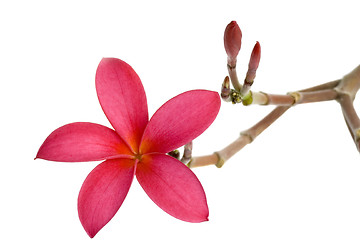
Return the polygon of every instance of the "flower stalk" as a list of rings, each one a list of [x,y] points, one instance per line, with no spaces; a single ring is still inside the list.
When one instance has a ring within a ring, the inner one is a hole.
[[[192,141],[188,143],[184,146],[184,151],[182,159],[181,157],[181,162],[185,164],[186,165],[191,161],[192,155],[192,151],[193,145]]]

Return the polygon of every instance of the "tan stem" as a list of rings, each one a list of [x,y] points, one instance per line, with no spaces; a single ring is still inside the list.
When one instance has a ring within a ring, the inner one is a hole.
[[[349,130],[355,144],[360,153],[360,120],[358,116],[354,107],[353,102],[358,91],[360,87],[360,65],[344,77],[335,89],[339,95],[338,102],[340,103],[346,124]]]
[[[353,102],[350,95],[346,94],[344,94],[339,98],[339,102],[342,108],[342,110],[345,120],[353,138],[353,139],[357,145],[358,146],[357,142],[360,140],[360,120],[354,108]]]
[[[252,127],[245,131],[241,133],[240,137],[223,149],[211,155],[204,156],[200,157],[194,157],[188,165],[191,168],[210,165],[215,165],[220,168],[226,161],[239,151],[245,146],[250,143],[260,134],[275,121],[284,113],[291,107],[289,106],[278,106],[264,118],[259,122]]]
[[[297,92],[311,92],[324,90],[329,89],[333,89],[337,87],[342,80],[343,79],[339,79],[337,80],[336,80],[324,83],[324,84],[317,85],[312,87],[300,90]]]
[[[199,167],[204,166],[211,165],[215,165],[220,168],[225,162],[239,151],[245,146],[251,142],[251,138],[249,136],[245,135],[241,135],[240,137],[230,144],[223,149],[210,155],[197,157],[192,158],[192,159],[188,165],[191,168]]]
[[[252,141],[259,135],[268,127],[274,122],[291,107],[289,106],[278,106],[264,118],[260,121],[250,128],[240,133],[243,135],[249,136]]]
[[[211,165],[216,165],[216,164],[218,161],[218,157],[215,153],[213,154],[204,156],[194,157],[193,157],[191,161],[187,164],[189,168],[201,167]]]
[[[310,103],[315,102],[327,101],[336,99],[338,96],[338,92],[333,89],[324,89],[326,90],[308,91],[304,92],[300,91],[295,92],[291,92],[286,95],[269,94],[262,92],[253,92],[252,95],[253,99],[252,104],[266,105],[289,106],[296,104]]]
[[[308,92],[297,92],[289,93],[295,100],[294,104],[300,104],[317,102],[333,100],[337,99],[338,95],[338,93],[336,90],[332,89],[325,89],[327,90],[323,90]]]
[[[252,103],[263,105],[270,105],[285,106],[289,106],[293,105],[295,101],[293,97],[289,95],[285,95],[269,94],[261,92],[262,95],[263,93],[266,97],[265,101],[261,102],[252,101],[254,102]]]
[[[245,146],[250,143],[268,127],[287,111],[291,106],[278,106],[270,113],[263,119],[252,127],[242,133],[240,137],[221,150],[214,153],[210,155],[195,157],[194,156],[188,165],[191,168],[204,166],[211,165],[215,165],[220,168],[226,161],[239,151]],[[320,99],[328,99],[336,96],[334,95],[332,90],[338,86],[340,80],[337,80],[329,82],[309,88],[300,90],[301,94],[309,92],[309,93],[314,92],[321,91],[330,90],[331,93],[319,94],[323,97]],[[310,102],[309,98],[310,99],[317,99],[310,94],[306,94],[303,96],[307,96],[301,101],[306,101]],[[262,99],[266,94],[262,94],[257,95],[258,99]]]

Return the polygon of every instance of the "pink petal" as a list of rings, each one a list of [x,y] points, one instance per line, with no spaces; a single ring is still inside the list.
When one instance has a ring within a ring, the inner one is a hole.
[[[112,160],[107,160],[98,165],[86,178],[80,190],[78,201],[78,211],[80,220],[85,230],[91,238],[95,236],[99,230],[109,222],[121,206],[128,192],[132,182],[135,171],[135,160],[127,159],[114,159]]]
[[[39,158],[53,161],[68,162],[77,162],[101,160],[111,158],[122,156],[130,156],[133,154],[115,131],[107,127],[97,124],[85,122],[78,122],[65,125],[55,130],[49,135],[41,146],[37,154],[36,158]]]
[[[157,111],[151,119],[147,127],[146,127],[140,148],[140,152],[145,153],[152,153],[156,152],[161,153],[166,153],[184,145],[198,136],[206,130],[216,118],[220,107],[220,99],[218,93],[204,90],[193,90],[181,94],[171,99],[162,106]]]
[[[199,181],[193,172],[187,167],[179,161],[165,154],[150,154],[148,155],[143,155],[142,160],[137,164],[136,176],[140,184],[150,198],[163,210],[174,217],[187,222],[198,222],[207,221],[209,212],[204,191]]]
[[[138,152],[138,147],[144,130],[148,121],[148,113],[146,95],[140,79],[134,70],[126,63],[120,59],[110,58],[104,58],[99,65],[96,74],[96,88],[98,97],[103,110],[112,125],[116,131],[123,139],[132,148],[134,152]]]

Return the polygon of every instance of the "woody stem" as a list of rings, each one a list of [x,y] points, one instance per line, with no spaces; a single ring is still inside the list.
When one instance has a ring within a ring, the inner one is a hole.
[[[236,69],[236,65],[230,65],[230,63],[228,63],[227,67],[231,82],[235,89],[235,90],[240,91],[240,90],[242,87],[242,86],[239,82],[237,75]]]
[[[287,95],[272,95],[268,94],[269,98],[267,104],[273,103],[278,103],[278,106],[264,118],[252,127],[240,133],[240,137],[221,150],[209,155],[196,157],[192,158],[188,165],[191,168],[209,165],[215,165],[220,168],[225,162],[245,146],[250,143],[268,127],[273,123],[289,109],[295,104],[316,102],[332,100],[338,100],[342,108],[346,123],[355,142],[360,152],[360,120],[355,111],[353,104],[353,100],[357,91],[360,87],[360,66],[342,79],[333,81],[313,87],[290,93]],[[357,87],[356,91],[353,90]]]

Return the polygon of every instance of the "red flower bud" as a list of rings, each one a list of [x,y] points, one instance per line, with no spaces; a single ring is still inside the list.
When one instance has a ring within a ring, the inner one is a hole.
[[[231,92],[230,85],[230,80],[228,76],[226,76],[223,82],[221,89],[221,98],[226,101],[229,101],[230,99],[229,97]]]
[[[260,61],[261,53],[261,48],[259,42],[256,42],[251,55],[248,67],[247,77],[246,75],[245,83],[246,82],[253,84],[252,83],[255,77],[258,66]]]
[[[253,49],[250,59],[248,69],[249,67],[249,71],[256,71],[258,67],[260,61],[261,53],[261,48],[259,42],[256,42],[256,43]]]
[[[224,42],[225,50],[228,56],[228,62],[230,66],[235,66],[236,62],[236,59],[241,47],[241,43],[242,33],[236,21],[231,21],[227,26],[225,30],[224,37]]]

